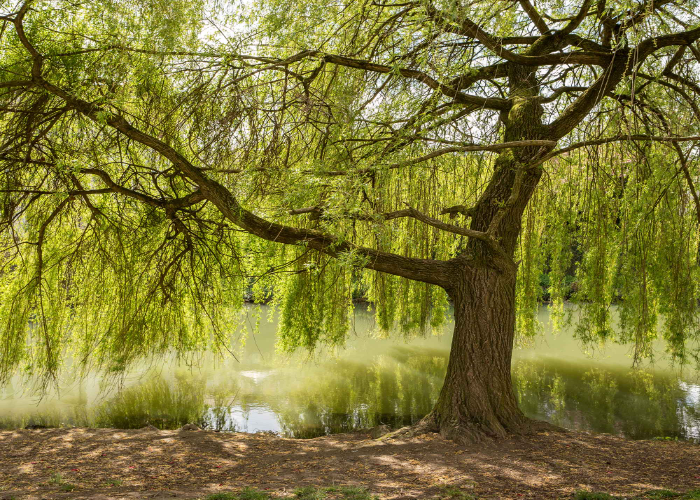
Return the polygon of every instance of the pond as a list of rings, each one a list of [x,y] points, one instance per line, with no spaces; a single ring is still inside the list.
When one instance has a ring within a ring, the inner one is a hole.
[[[271,431],[290,437],[306,438],[387,424],[394,427],[415,423],[430,410],[438,395],[447,365],[452,326],[446,324],[443,335],[405,340],[399,338],[383,339],[372,336],[373,320],[362,305],[357,308],[353,331],[346,348],[336,353],[320,353],[311,358],[304,353],[285,355],[275,352],[275,322],[262,321],[258,335],[250,336],[236,359],[218,360],[206,356],[196,367],[183,366],[171,361],[158,363],[158,367],[144,367],[127,376],[119,390],[95,376],[78,381],[65,381],[61,390],[39,398],[15,381],[0,391],[0,428],[74,425],[127,428],[138,428],[150,424],[160,428],[176,428],[191,421],[209,429],[252,432]],[[610,433],[637,439],[655,438],[700,440],[700,373],[694,370],[674,368],[660,355],[654,365],[633,370],[629,347],[613,344],[586,354],[568,328],[555,334],[549,324],[548,309],[543,307],[539,313],[545,332],[529,346],[514,350],[513,380],[521,408],[530,417],[546,420],[567,428]]]

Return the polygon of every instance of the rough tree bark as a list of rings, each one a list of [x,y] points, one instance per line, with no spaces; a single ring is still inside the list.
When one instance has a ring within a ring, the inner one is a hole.
[[[527,420],[518,408],[511,381],[511,354],[513,346],[515,318],[515,270],[504,271],[486,267],[465,266],[460,282],[449,293],[454,303],[455,325],[447,372],[442,390],[433,412],[427,418],[427,423],[446,437],[459,441],[478,441],[484,437],[503,437],[510,433],[520,433],[528,428]]]

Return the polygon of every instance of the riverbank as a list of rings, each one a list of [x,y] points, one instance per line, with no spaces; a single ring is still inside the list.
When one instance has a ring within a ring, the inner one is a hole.
[[[178,430],[56,429],[0,431],[0,498],[203,498],[214,493],[236,491],[249,487],[280,496],[294,497],[294,489],[306,486],[329,487],[349,486],[362,487],[382,499],[470,498],[491,499],[571,499],[576,491],[603,491],[618,495],[635,495],[654,489],[685,491],[700,488],[700,445],[669,441],[633,441],[608,435],[577,432],[547,433],[464,447],[433,434],[408,440],[378,441],[363,433],[333,435],[309,440],[284,439],[272,435]]]

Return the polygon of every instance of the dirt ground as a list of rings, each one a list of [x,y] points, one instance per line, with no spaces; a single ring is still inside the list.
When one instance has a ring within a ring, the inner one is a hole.
[[[386,442],[373,440],[366,434],[342,434],[307,440],[286,439],[262,434],[220,433],[196,430],[190,431],[124,430],[75,428],[5,431],[0,432],[0,498],[195,498],[222,491],[235,491],[247,486],[291,496],[294,488],[310,485],[323,486],[343,485],[364,486],[383,499],[433,499],[448,485],[458,486],[481,499],[568,499],[577,490],[604,491],[618,495],[638,493],[656,488],[684,491],[700,487],[700,446],[688,443],[657,441],[632,441],[611,436],[574,432],[542,432],[536,435],[465,447],[457,445],[436,435]],[[67,482],[77,487],[71,492],[63,492],[55,479],[57,472]]]

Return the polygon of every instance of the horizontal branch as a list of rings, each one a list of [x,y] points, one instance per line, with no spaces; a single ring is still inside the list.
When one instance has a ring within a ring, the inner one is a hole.
[[[419,163],[447,154],[455,152],[474,152],[478,151],[497,152],[505,149],[538,146],[556,146],[557,142],[550,140],[525,140],[521,141],[513,141],[491,145],[481,145],[453,146],[437,150],[415,159],[402,162],[392,165],[388,168],[397,168],[401,166],[413,165]]]
[[[390,212],[370,214],[362,213],[349,213],[340,215],[340,218],[364,221],[385,221],[408,217],[418,218],[414,216],[418,211],[409,208]],[[287,211],[291,215],[313,214],[318,217],[325,212],[320,206],[311,206]],[[440,214],[451,214],[451,219],[458,213],[462,213],[466,215],[472,212],[462,205],[445,208]],[[450,226],[444,230],[462,235],[469,236],[463,233],[464,228],[456,226]]]
[[[456,205],[454,206],[445,208],[441,212],[442,215],[449,214],[451,218],[455,218],[458,214],[462,214],[466,217],[471,217],[474,213],[474,207],[468,207],[465,205]]]
[[[300,215],[310,213],[319,213],[321,210],[321,208],[317,206],[309,206],[311,207],[306,207],[298,209],[292,209],[287,212],[291,215]]]
[[[33,84],[32,80],[12,80],[10,81],[0,82],[0,88],[4,88],[23,87],[30,86]]]
[[[505,149],[538,146],[552,147],[556,146],[557,141],[551,140],[524,140],[522,141],[511,141],[497,144],[487,145],[478,145],[474,144],[462,146],[452,146],[439,149],[425,155],[412,159],[392,164],[382,168],[389,169],[394,169],[406,166],[414,165],[446,154],[458,152],[497,152]],[[321,172],[325,175],[335,176],[346,175],[350,173],[365,174],[370,174],[379,169],[375,168],[365,168],[353,172],[343,171],[329,171]]]
[[[374,221],[381,220],[391,220],[406,217],[410,217],[430,226],[442,231],[483,241],[499,258],[500,261],[511,262],[511,260],[493,235],[493,231],[485,232],[475,230],[443,222],[427,215],[409,206],[407,209],[399,210],[391,212],[379,214],[351,214],[346,217],[356,220]],[[322,211],[319,207],[314,206],[291,210],[288,212],[293,215],[308,213],[320,214]],[[444,209],[442,213],[450,213],[453,219],[455,213],[471,214],[472,210],[462,206],[457,206]]]
[[[672,46],[689,45],[700,39],[700,26],[698,28],[677,33],[650,38],[643,41],[639,45],[637,50],[638,66],[647,57],[654,52],[662,48]]]
[[[452,99],[456,102],[464,104],[469,104],[489,109],[506,110],[510,108],[511,104],[509,99],[483,97],[463,93],[453,86],[440,82],[426,73],[419,70],[385,65],[366,60],[353,58],[334,54],[329,54],[315,50],[306,50],[284,59],[238,55],[234,57],[241,59],[251,59],[268,64],[269,68],[284,67],[308,58],[319,58],[322,64],[313,71],[318,72],[325,63],[377,73],[386,74],[394,74],[418,81]]]
[[[325,62],[341,66],[349,67],[374,72],[387,74],[392,73],[421,82],[430,88],[438,91],[444,95],[453,99],[457,102],[465,104],[470,104],[490,109],[505,110],[509,109],[511,106],[510,100],[498,98],[487,98],[466,94],[449,85],[440,82],[422,71],[411,69],[391,67],[367,61],[336,55],[326,54],[321,57]]]
[[[507,77],[508,73],[508,63],[501,63],[477,68],[471,68],[468,73],[455,78],[450,83],[451,86],[458,90],[464,89],[469,87],[475,83],[482,80],[490,80]]]
[[[409,206],[410,216],[426,224],[441,230],[447,232],[464,236],[482,241],[498,256],[505,259],[506,261],[510,261],[505,251],[498,242],[492,233],[474,230],[446,223],[428,216]]]
[[[410,217],[442,231],[484,241],[493,250],[500,256],[504,256],[505,252],[500,246],[492,234],[474,230],[444,222],[429,216],[409,206],[407,209],[399,210],[387,213],[373,214],[350,214],[346,217],[353,219],[370,221],[385,220],[391,220],[406,217]],[[320,214],[322,210],[316,206],[290,210],[290,214],[295,214],[313,213]],[[449,213],[455,209],[460,208],[460,212],[466,213],[470,213],[470,209],[466,209],[461,210],[461,207],[449,207],[441,213]]]
[[[588,146],[601,145],[615,142],[632,141],[645,141],[668,142],[676,143],[681,142],[700,141],[700,136],[687,136],[683,137],[663,136],[658,136],[636,134],[632,135],[627,135],[579,142],[567,147],[552,152],[543,157],[542,162],[549,160],[553,158],[580,148]]]

